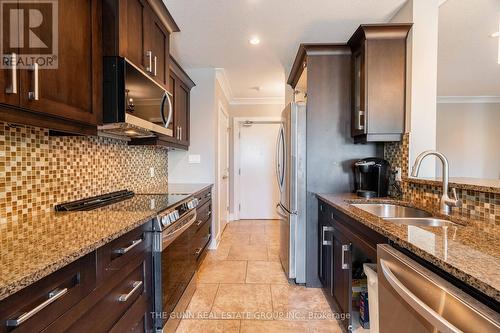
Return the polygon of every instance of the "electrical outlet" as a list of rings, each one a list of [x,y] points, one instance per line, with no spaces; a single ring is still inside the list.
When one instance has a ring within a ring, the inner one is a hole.
[[[153,178],[155,177],[155,171],[154,167],[150,167],[149,173],[150,171],[150,177]]]
[[[402,172],[401,167],[397,167],[395,170],[395,181],[402,181],[402,177],[401,174]]]

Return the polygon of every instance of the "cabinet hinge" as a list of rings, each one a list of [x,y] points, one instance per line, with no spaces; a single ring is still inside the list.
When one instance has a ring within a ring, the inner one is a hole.
[[[239,211],[241,211],[241,204],[239,204],[239,208],[238,206]]]
[[[242,176],[241,175],[241,168],[239,168],[238,173],[238,175]]]

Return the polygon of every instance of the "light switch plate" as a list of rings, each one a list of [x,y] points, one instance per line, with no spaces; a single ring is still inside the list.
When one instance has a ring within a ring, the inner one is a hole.
[[[201,162],[201,156],[199,154],[196,154],[192,155],[188,155],[188,163],[191,164],[200,164]]]
[[[402,181],[401,171],[401,167],[396,167],[395,172],[396,170],[395,177],[395,181]]]

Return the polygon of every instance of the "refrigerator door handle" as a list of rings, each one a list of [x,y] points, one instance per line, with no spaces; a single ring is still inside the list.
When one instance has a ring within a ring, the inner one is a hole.
[[[277,140],[276,149],[276,173],[278,184],[280,191],[281,193],[282,191],[283,183],[284,179],[285,157],[285,151],[284,130],[283,125],[281,125],[280,128]]]
[[[279,161],[280,155],[280,145],[281,127],[280,129],[277,137],[276,144],[276,177],[278,184],[279,187],[281,192],[280,175],[280,159]]]

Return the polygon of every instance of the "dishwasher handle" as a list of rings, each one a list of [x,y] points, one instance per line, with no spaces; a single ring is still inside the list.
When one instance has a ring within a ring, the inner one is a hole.
[[[446,333],[463,333],[463,331],[459,329],[452,324],[436,312],[407,288],[394,274],[384,259],[380,259],[380,266],[385,277],[388,282],[401,298],[417,312],[437,328],[439,332]]]

